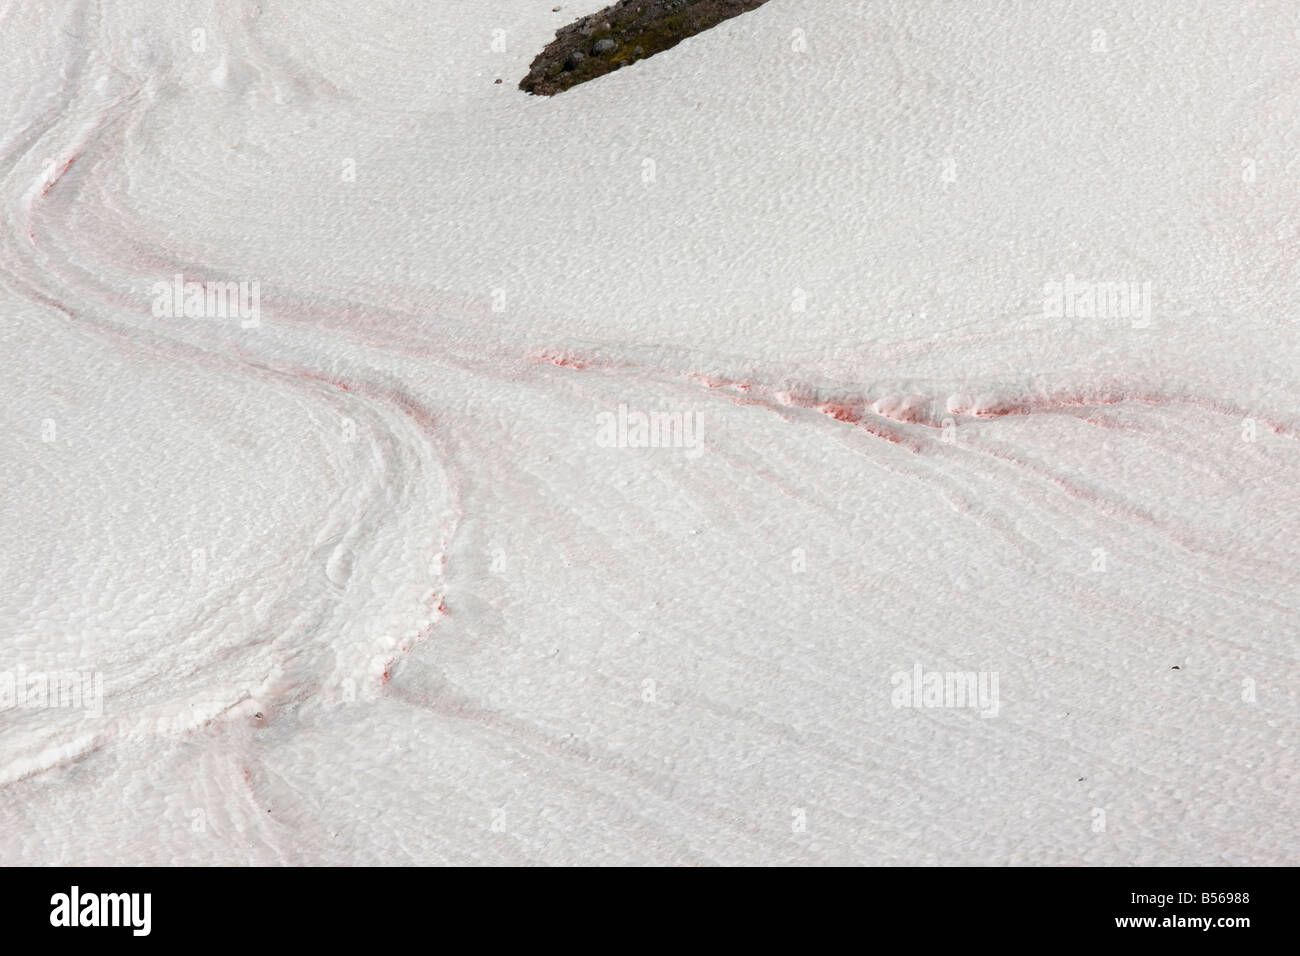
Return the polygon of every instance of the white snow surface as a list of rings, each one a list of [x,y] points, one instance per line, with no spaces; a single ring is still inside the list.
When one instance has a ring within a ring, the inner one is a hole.
[[[0,863],[9,864],[1283,864],[1300,862],[1297,536],[1300,531],[1300,11],[1293,2],[775,0],[657,56],[547,100],[515,88],[555,29],[605,4],[557,0],[8,2],[0,6],[0,398],[4,534],[0,541],[0,671],[101,673],[104,712],[10,704],[0,711]],[[261,320],[153,315],[154,283],[256,280]],[[1047,314],[1045,285],[1075,281],[1150,283],[1151,320]],[[998,708],[896,706],[897,677],[915,669],[997,676]],[[621,408],[698,416],[700,448],[604,447],[597,424]]]

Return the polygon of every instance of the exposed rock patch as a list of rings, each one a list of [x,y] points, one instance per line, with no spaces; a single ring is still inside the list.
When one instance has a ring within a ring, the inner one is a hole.
[[[520,89],[539,95],[552,95],[668,49],[685,39],[712,27],[723,21],[763,5],[768,0],[622,0],[557,31],[555,39],[534,60],[527,75],[519,84]]]

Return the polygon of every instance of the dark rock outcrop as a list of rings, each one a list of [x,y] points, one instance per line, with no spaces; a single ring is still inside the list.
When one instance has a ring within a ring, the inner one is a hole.
[[[518,85],[527,92],[540,95],[552,95],[672,47],[683,40],[723,21],[761,6],[768,0],[620,0],[615,4],[579,20],[557,31],[555,39],[533,60],[529,73]]]

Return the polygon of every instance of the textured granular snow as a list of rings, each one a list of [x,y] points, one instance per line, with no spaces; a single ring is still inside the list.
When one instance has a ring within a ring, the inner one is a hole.
[[[1292,4],[850,2],[775,0],[646,60],[547,100],[513,86],[557,29],[604,2],[232,3],[8,4],[0,33],[4,225],[0,238],[3,540],[0,544],[0,679],[0,860],[6,864],[547,863],[1285,864],[1297,862],[1298,290],[1299,13]],[[100,676],[102,713],[13,696],[54,673]],[[214,315],[208,295],[242,281],[258,308]]]

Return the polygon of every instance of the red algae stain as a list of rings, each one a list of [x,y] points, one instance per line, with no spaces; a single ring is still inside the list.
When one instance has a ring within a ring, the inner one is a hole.
[[[583,370],[587,368],[587,363],[570,355],[564,353],[548,351],[544,351],[535,356],[541,360],[548,361],[556,366],[563,367],[572,368],[576,370]]]
[[[69,159],[63,165],[47,183],[42,190],[41,195],[46,196],[50,191],[77,160],[78,156],[75,155]]]
[[[815,410],[837,421],[862,428],[870,434],[920,454],[922,442],[881,424],[888,421],[931,428],[944,427],[948,416],[965,416],[979,420],[1067,411],[1094,426],[1115,429],[1131,427],[1122,423],[1077,414],[1081,410],[1132,403],[1152,406],[1187,405],[1201,407],[1227,415],[1247,414],[1241,410],[1224,407],[1219,403],[1160,394],[1150,391],[1130,391],[1118,386],[1099,387],[1094,391],[1073,391],[1007,400],[988,393],[972,398],[966,395],[949,397],[945,417],[933,410],[937,397],[916,394],[888,395],[873,400],[868,396],[820,400],[809,390],[779,389],[756,382],[699,373],[679,373],[681,377],[711,389],[727,392],[726,398],[738,404],[759,405],[775,410],[786,405]],[[563,352],[549,350],[533,354],[534,359],[547,361],[555,365],[580,370],[589,368],[591,363]],[[1260,424],[1274,434],[1291,434],[1291,430],[1278,421],[1252,415]],[[602,367],[636,371],[636,365],[602,363]]]
[[[831,402],[820,406],[817,410],[839,421],[856,424],[862,422],[862,415],[854,406],[843,402]]]

